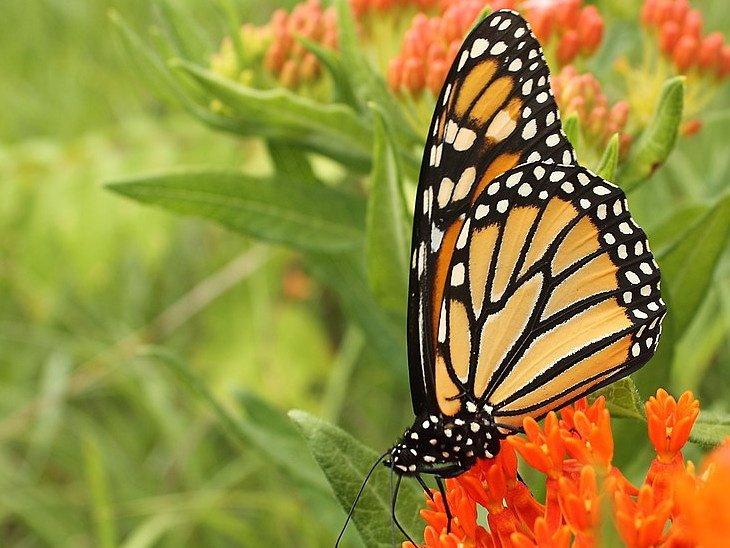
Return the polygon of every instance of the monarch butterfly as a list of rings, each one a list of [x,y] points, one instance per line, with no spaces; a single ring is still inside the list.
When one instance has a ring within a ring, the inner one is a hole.
[[[442,480],[467,471],[478,459],[496,456],[503,438],[520,430],[524,416],[538,418],[634,371],[647,362],[656,349],[666,308],[660,296],[660,274],[643,231],[631,218],[623,191],[577,164],[574,150],[563,132],[542,49],[524,19],[514,11],[500,10],[483,19],[464,41],[437,100],[422,163],[415,206],[408,302],[408,358],[414,422],[399,441],[379,459],[398,476],[392,503],[394,523],[408,536],[395,518],[395,501],[402,476],[413,476],[428,491],[421,474],[433,474],[443,494]]]

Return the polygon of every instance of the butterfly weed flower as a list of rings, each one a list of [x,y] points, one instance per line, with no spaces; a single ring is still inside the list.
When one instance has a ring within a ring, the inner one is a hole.
[[[446,492],[454,518],[448,533],[446,512],[439,493],[435,492],[422,514],[427,523],[423,545],[430,548],[475,546],[530,548],[555,547],[559,548],[600,546],[606,519],[625,545],[633,548],[701,546],[713,546],[719,531],[730,532],[730,505],[726,496],[730,487],[730,438],[708,456],[697,473],[692,463],[684,460],[681,453],[699,413],[699,403],[689,391],[676,399],[661,389],[646,402],[647,435],[657,454],[642,483],[635,487],[613,464],[613,435],[605,399],[601,396],[590,403],[584,398],[556,413],[549,413],[541,425],[531,418],[523,420],[524,434],[510,436],[503,441],[500,453],[493,459],[481,459],[467,472],[446,482]],[[546,484],[545,505],[536,499],[517,474],[517,455],[526,465],[543,475]],[[479,523],[482,511],[487,513],[486,522]]]
[[[413,18],[410,28],[405,32],[400,50],[390,62],[388,69],[388,82],[392,90],[416,98],[427,91],[433,96],[437,95],[445,80],[448,70],[455,58],[465,36],[478,16],[486,7],[497,9],[514,6],[514,2],[502,0],[462,0],[442,3],[442,13],[431,17],[421,12]]]
[[[369,14],[380,14],[396,10],[404,10],[415,9],[420,11],[432,9],[438,6],[441,0],[350,0],[350,5],[355,15],[359,18]]]
[[[622,490],[615,493],[615,521],[621,537],[630,548],[659,545],[664,538],[666,524],[670,517],[673,504],[671,499],[664,498],[656,492],[652,486],[646,484],[641,486],[636,497],[631,496]]]
[[[574,542],[573,546],[586,548],[596,546],[598,530],[601,516],[601,494],[595,468],[589,465],[584,465],[577,476],[562,476],[558,482],[558,497],[564,520],[574,535]]]
[[[721,85],[730,73],[730,46],[721,32],[705,32],[703,14],[697,9],[692,7],[689,0],[646,0],[642,3],[640,18],[646,32],[647,42],[653,47],[647,47],[640,65],[631,68],[626,60],[619,61],[618,68],[626,76],[632,109],[640,118],[640,122],[645,123],[651,114],[651,105],[659,95],[662,82],[668,77],[681,74],[687,77],[684,107],[684,122],[680,131],[685,136],[697,133],[702,125],[699,117],[717,93]]]
[[[580,56],[589,56],[596,52],[602,41],[604,32],[604,21],[597,8],[592,5],[583,5],[583,0],[564,0],[560,1],[546,0],[525,0],[521,6],[537,37],[546,48],[549,59],[554,59],[560,67],[572,63]]]
[[[697,474],[690,462],[684,473],[675,477],[673,498],[675,502],[673,521],[667,542],[671,546],[717,546],[718,540],[725,539],[730,532],[730,511],[728,511],[728,493],[730,489],[730,438],[728,438],[705,459]]]
[[[515,533],[510,537],[511,543],[514,548],[568,548],[571,544],[572,535],[570,529],[567,525],[559,525],[555,527],[550,527],[548,520],[543,517],[539,517],[535,522],[532,534],[519,533]]]
[[[218,73],[243,84],[258,88],[285,87],[303,94],[322,99],[328,97],[329,84],[325,78],[323,68],[316,56],[300,41],[301,37],[328,49],[335,50],[338,46],[338,33],[335,10],[331,7],[325,8],[319,0],[307,0],[298,4],[289,12],[283,9],[275,10],[267,24],[259,27],[248,24],[241,26],[239,39],[242,47],[236,49],[230,37],[224,39],[218,52],[212,56],[211,68]]]
[[[677,401],[663,389],[659,389],[656,394],[649,399],[645,406],[649,438],[656,452],[656,458],[652,461],[647,476],[646,482],[654,486],[660,496],[667,496],[672,487],[674,476],[684,471],[685,465],[681,450],[688,441],[690,433],[699,413],[699,403],[690,392],[684,392]]]
[[[630,111],[629,102],[623,99],[612,104],[605,94],[599,81],[591,72],[581,73],[572,65],[567,65],[551,80],[556,99],[564,117],[577,116],[582,134],[582,146],[579,152],[588,157],[589,161],[599,158],[610,138],[617,132],[620,137],[621,152],[625,153],[630,146],[632,138],[626,129]]]

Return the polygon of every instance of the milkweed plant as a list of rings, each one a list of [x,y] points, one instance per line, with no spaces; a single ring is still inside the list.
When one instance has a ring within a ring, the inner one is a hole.
[[[682,194],[676,177],[661,177],[678,143],[700,138],[721,116],[730,69],[730,44],[689,0],[602,0],[366,0],[308,0],[274,11],[263,24],[243,21],[233,1],[216,2],[221,28],[214,44],[201,41],[195,18],[163,2],[159,32],[140,33],[116,11],[110,17],[135,69],[158,95],[212,130],[265,146],[271,168],[261,175],[221,169],[189,169],[110,182],[110,191],[178,213],[206,218],[248,237],[292,249],[305,264],[303,280],[287,280],[294,288],[311,283],[332,297],[355,336],[399,389],[369,391],[375,406],[397,397],[406,411],[405,316],[412,204],[427,127],[440,88],[465,34],[492,9],[515,8],[527,19],[543,45],[565,131],[583,165],[622,187],[647,233],[662,271],[663,292],[669,309],[658,353],[642,371],[548,416],[540,423],[526,419],[521,433],[505,439],[500,454],[445,484],[453,519],[449,528],[442,495],[404,482],[397,510],[403,525],[421,547],[582,547],[618,544],[633,546],[716,546],[720,535],[730,533],[730,420],[721,401],[698,402],[702,371],[712,366],[711,341],[702,338],[720,319],[708,304],[722,275],[730,222],[730,195],[722,191],[697,202]],[[329,414],[330,422],[296,409],[283,418],[272,404],[259,403],[276,425],[275,444],[239,432],[300,484],[332,494],[346,511],[378,453],[345,431],[357,431],[357,421],[335,425],[344,413]],[[364,491],[348,539],[374,546],[400,542],[391,526],[388,472],[378,468]],[[222,406],[214,406],[223,427],[237,434],[239,421]],[[337,371],[344,379],[339,406],[347,410],[346,384],[357,372]],[[394,416],[392,432],[408,422]]]

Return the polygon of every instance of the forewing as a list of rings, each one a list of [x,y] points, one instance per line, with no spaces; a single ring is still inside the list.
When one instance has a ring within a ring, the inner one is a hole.
[[[467,212],[481,193],[495,178],[519,164],[541,161],[552,163],[573,164],[574,152],[562,131],[558,111],[551,91],[549,72],[539,44],[524,19],[514,12],[501,10],[483,20],[466,39],[451,69],[439,98],[430,128],[421,170],[415,208],[408,313],[409,371],[414,410],[417,414],[428,411],[444,410],[436,400],[435,385],[447,373],[435,337],[441,317],[441,305],[457,236],[461,232]]]
[[[437,402],[452,413],[460,404],[452,397],[464,390],[491,407],[498,422],[519,428],[525,415],[538,417],[635,370],[649,360],[657,345],[665,306],[660,296],[660,274],[644,232],[630,216],[623,191],[582,167],[540,163],[517,166],[491,183],[471,208],[456,243],[443,305],[445,313],[440,324],[437,339],[447,374],[436,386]]]

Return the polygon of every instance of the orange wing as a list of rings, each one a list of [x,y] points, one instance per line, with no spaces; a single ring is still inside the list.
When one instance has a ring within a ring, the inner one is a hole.
[[[660,296],[660,274],[643,231],[630,216],[622,190],[581,167],[538,163],[518,166],[493,181],[470,208],[456,242],[445,289],[438,335],[436,394],[440,410],[450,416],[460,410],[459,394],[466,393],[492,408],[496,420],[505,426],[520,427],[524,416],[540,416],[637,369],[649,359],[657,346],[665,306]]]
[[[436,335],[443,314],[442,303],[457,239],[463,228],[466,213],[494,179],[519,164],[539,161],[572,164],[575,159],[572,148],[562,132],[558,110],[552,95],[549,73],[540,46],[524,19],[514,12],[502,10],[494,13],[481,22],[466,39],[452,67],[437,103],[423,160],[415,208],[408,313],[409,365],[414,412],[420,413],[439,409],[434,392],[436,384],[443,376],[443,369],[437,366],[445,359],[439,352]]]

